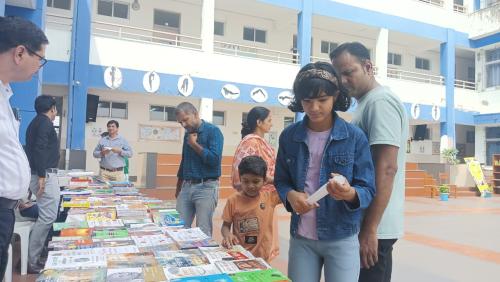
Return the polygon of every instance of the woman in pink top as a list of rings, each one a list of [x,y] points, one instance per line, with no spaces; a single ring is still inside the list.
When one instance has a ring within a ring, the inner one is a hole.
[[[238,169],[238,166],[244,157],[253,155],[261,157],[266,163],[268,168],[267,173],[266,185],[262,189],[261,191],[270,191],[275,190],[274,183],[274,177],[276,153],[274,148],[264,139],[264,135],[269,132],[272,126],[272,119],[270,110],[264,107],[257,106],[251,109],[247,116],[247,120],[242,123],[243,128],[241,129],[242,138],[235,152],[232,165],[232,180],[233,186],[236,190],[240,191],[240,181]],[[277,231],[278,227],[276,217],[273,218],[273,250],[270,257],[273,258],[279,254],[279,239]]]

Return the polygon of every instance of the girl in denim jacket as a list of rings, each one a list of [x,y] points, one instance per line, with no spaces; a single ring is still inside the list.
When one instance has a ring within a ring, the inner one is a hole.
[[[330,64],[318,62],[306,65],[297,74],[293,87],[295,97],[289,107],[294,112],[305,112],[304,119],[286,128],[280,136],[275,175],[275,186],[288,211],[292,213],[290,229],[291,234],[289,252],[288,273],[293,282],[309,282],[320,281],[323,267],[326,282],[353,282],[358,281],[360,265],[358,234],[362,217],[362,210],[368,207],[375,193],[374,180],[374,169],[368,142],[363,132],[358,128],[339,117],[335,111],[346,111],[350,105],[350,99],[342,86],[338,75]],[[329,195],[311,205],[305,200],[326,182]],[[342,175],[346,181],[336,181],[332,178],[336,175]]]

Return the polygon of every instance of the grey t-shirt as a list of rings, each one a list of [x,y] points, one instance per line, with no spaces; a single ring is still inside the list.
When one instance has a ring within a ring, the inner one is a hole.
[[[397,161],[398,169],[394,181],[393,190],[389,202],[378,227],[377,235],[379,239],[388,239],[401,238],[404,233],[404,220],[405,170],[406,150],[409,126],[406,111],[400,99],[387,87],[380,86],[365,94],[362,98],[358,100],[358,106],[353,116],[352,123],[361,128],[367,136],[370,146],[383,144],[395,146],[399,148]]]

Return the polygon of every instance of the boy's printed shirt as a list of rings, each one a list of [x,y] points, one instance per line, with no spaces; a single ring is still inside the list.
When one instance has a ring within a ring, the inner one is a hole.
[[[222,217],[223,221],[232,223],[233,234],[238,238],[241,245],[255,256],[264,258],[266,261],[270,259],[273,236],[273,217],[275,208],[281,201],[276,191],[261,191],[259,196],[254,198],[246,196],[240,191],[229,198],[224,209]]]

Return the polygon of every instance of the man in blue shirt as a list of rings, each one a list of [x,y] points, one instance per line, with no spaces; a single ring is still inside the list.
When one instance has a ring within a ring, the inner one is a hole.
[[[212,233],[212,217],[218,201],[219,178],[221,174],[221,165],[223,145],[223,136],[219,128],[212,124],[204,121],[200,119],[198,111],[191,103],[183,102],[177,106],[175,112],[177,121],[185,128],[185,133],[182,154],[182,158],[177,175],[178,179],[176,189],[177,209],[185,223],[185,227],[191,227],[193,220],[196,214],[196,226],[201,228],[203,232],[210,236]]]

